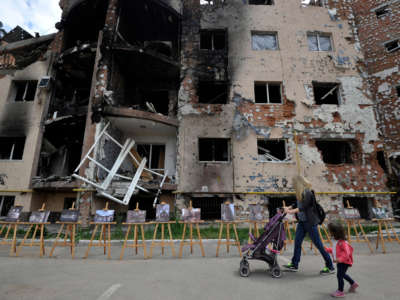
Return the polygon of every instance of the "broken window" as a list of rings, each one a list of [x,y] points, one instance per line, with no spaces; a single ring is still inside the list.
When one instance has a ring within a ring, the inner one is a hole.
[[[359,211],[361,219],[370,219],[370,209],[372,202],[370,198],[366,197],[343,197],[343,207],[347,208],[348,204],[352,207],[357,209]]]
[[[224,50],[226,47],[226,31],[224,30],[201,30],[200,33],[200,49],[205,50]]]
[[[400,40],[394,40],[396,41],[391,41],[384,44],[385,47],[387,52],[392,52],[396,51],[400,49]]]
[[[352,149],[351,145],[349,141],[328,140],[317,140],[315,143],[319,151],[321,152],[324,163],[331,164],[335,164],[352,163]]]
[[[37,85],[37,81],[13,81],[13,88],[12,92],[14,96],[14,100],[15,102],[34,101]]]
[[[72,197],[67,197],[69,198],[64,198],[64,204],[63,209],[70,209],[75,201],[76,201],[76,198]],[[75,206],[76,208],[76,205]]]
[[[199,161],[204,161],[208,162],[215,161],[230,161],[229,139],[223,138],[199,138]]]
[[[381,7],[375,10],[375,11],[377,18],[381,18],[390,13],[390,10],[388,5]]]
[[[382,169],[386,172],[387,172],[386,160],[385,159],[384,151],[377,151],[377,160]]]
[[[398,86],[396,86],[396,88],[397,96],[400,97],[400,85]]]
[[[0,159],[3,160],[21,160],[23,156],[25,141],[25,137],[0,137]]]
[[[252,5],[274,5],[274,1],[272,0],[249,0],[249,4]]]
[[[15,196],[1,196],[0,194],[0,216],[7,216],[8,212],[14,204],[15,200]]]
[[[129,203],[128,210],[132,210],[136,209],[136,203],[139,203],[139,209],[141,210],[145,210],[146,212],[146,219],[147,221],[156,219],[156,210],[154,206],[153,208],[153,202],[154,196],[141,192],[140,192],[136,195],[135,195]]]
[[[214,104],[225,104],[227,103],[228,91],[228,86],[226,82],[222,81],[200,81],[199,84],[198,89],[199,103]]]
[[[163,171],[164,169],[165,157],[165,145],[143,144],[138,144],[137,147],[137,151],[139,155],[143,158],[145,157],[147,158],[147,162],[146,167],[152,170],[157,171]]]
[[[258,156],[259,161],[275,162],[287,161],[286,141],[277,139],[272,140],[258,139],[257,142]]]
[[[254,86],[255,98],[255,103],[282,103],[281,90],[281,84],[279,83],[269,83],[255,82]]]
[[[287,196],[285,197],[269,197],[268,201],[268,205],[269,217],[271,218],[277,213],[277,209],[284,207],[283,202],[285,202],[285,206],[297,205],[296,204],[297,201],[295,196]]]
[[[310,51],[332,51],[331,38],[330,34],[318,33],[308,33],[307,36],[309,48]]]
[[[222,4],[226,1],[224,0],[200,0],[200,5],[217,5],[218,3]]]
[[[150,111],[154,113],[160,113],[166,115],[168,115],[169,105],[169,94],[168,90],[163,90],[165,91],[153,91],[143,92],[145,101],[146,103],[146,108]]]
[[[318,105],[326,104],[339,105],[340,103],[339,88],[339,84],[335,83],[325,83],[313,82],[313,88],[315,103]]]
[[[268,33],[252,32],[252,49],[255,50],[277,50],[278,46],[277,33]]]
[[[229,200],[225,198],[213,197],[208,197],[206,198],[192,198],[192,206],[195,208],[200,208],[201,220],[220,220],[221,218],[221,204],[227,200]]]
[[[324,5],[324,0],[302,0],[301,2],[302,6],[316,6],[323,7]]]

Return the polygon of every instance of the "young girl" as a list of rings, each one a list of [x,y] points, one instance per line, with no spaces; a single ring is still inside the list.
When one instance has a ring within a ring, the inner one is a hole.
[[[346,273],[349,267],[351,267],[353,263],[353,255],[352,257],[353,250],[352,246],[346,241],[345,228],[339,223],[330,223],[328,226],[329,233],[334,237],[333,246],[332,248],[327,248],[327,252],[331,253],[333,259],[337,264],[337,268],[338,290],[330,295],[333,297],[344,297],[345,293],[343,292],[344,286],[344,279],[350,283],[350,287],[349,292],[355,292],[359,285],[348,275]]]

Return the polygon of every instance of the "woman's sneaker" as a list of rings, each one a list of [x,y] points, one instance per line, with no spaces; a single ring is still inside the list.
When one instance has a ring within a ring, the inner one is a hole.
[[[298,271],[298,267],[295,267],[293,263],[289,262],[291,263],[289,263],[286,265],[284,265],[285,268],[292,272],[296,272]]]
[[[336,291],[335,292],[331,294],[331,296],[337,298],[341,298],[345,297],[345,293],[341,291],[338,290]]]
[[[357,288],[360,286],[355,282],[354,282],[349,289],[349,291],[347,292],[351,293],[355,293]]]
[[[335,269],[329,269],[328,267],[324,267],[320,272],[321,275],[324,275],[335,274]]]

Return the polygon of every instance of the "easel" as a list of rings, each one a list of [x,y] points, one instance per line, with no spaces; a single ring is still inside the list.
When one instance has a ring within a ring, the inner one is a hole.
[[[58,233],[55,241],[50,252],[49,257],[52,257],[54,251],[56,246],[61,246],[65,247],[70,246],[71,257],[74,258],[75,252],[75,240],[76,226],[81,223],[79,222],[63,222],[57,221],[56,224],[61,224],[61,227]],[[58,242],[59,237],[63,231],[65,225],[64,240],[63,242]],[[70,210],[75,210],[75,201],[69,209]],[[70,242],[66,242],[69,234],[70,240]]]
[[[356,219],[346,219],[347,229],[347,239],[350,244],[353,242],[367,242],[369,248],[371,252],[372,254],[373,252],[373,250],[367,237],[362,226],[360,219],[354,220]],[[356,240],[351,239],[351,228],[353,228],[355,232],[356,236]],[[364,238],[363,240],[360,240],[359,234],[357,229],[357,225],[358,225],[362,234]],[[354,208],[352,207],[351,207],[348,200],[347,201],[347,208]]]
[[[155,224],[155,225],[152,242],[150,248],[150,253],[149,257],[152,258],[152,251],[155,246],[161,246],[162,251],[162,255],[164,255],[164,249],[166,245],[171,247],[172,256],[175,256],[174,244],[173,242],[172,233],[170,225],[176,223],[175,221],[171,221],[163,222],[156,221],[154,222],[149,222],[149,224]],[[156,237],[159,225],[161,225],[161,242],[155,242]],[[170,240],[169,242],[165,242],[164,235],[165,225],[167,225],[168,232],[169,234]],[[166,204],[166,202],[161,202],[162,205]]]
[[[45,256],[44,237],[44,227],[46,224],[50,224],[49,222],[41,223],[32,223],[28,222],[23,224],[29,224],[31,225],[25,235],[15,254],[17,256],[18,256],[22,247],[26,245],[25,242],[29,234],[33,228],[35,226],[33,234],[31,240],[30,244],[27,244],[27,246],[39,246],[40,248],[40,256],[41,258],[44,254]],[[35,238],[38,231],[39,229],[40,231],[40,238],[38,243],[34,243]],[[44,211],[45,209],[45,203],[43,203],[41,209],[38,210],[40,211]]]
[[[99,247],[104,247],[104,255],[107,253],[109,260],[111,257],[111,225],[115,225],[117,223],[115,222],[90,222],[90,225],[96,224],[94,229],[85,255],[83,258],[87,258],[89,254],[90,249],[92,246]],[[99,226],[101,226],[101,230],[99,239],[97,244],[93,244],[93,241],[95,237],[95,235]],[[106,205],[104,209],[106,212],[108,209],[108,202],[106,202]],[[106,232],[106,228],[107,230],[107,235]]]
[[[16,237],[17,229],[19,224],[25,224],[20,222],[16,221],[18,222],[0,222],[1,226],[2,224],[0,231],[0,236],[7,227],[7,229],[6,233],[0,242],[0,245],[11,245],[10,252],[10,256],[16,253]],[[11,241],[8,241],[8,236],[10,232],[11,228],[13,228],[13,236]]]
[[[259,230],[258,226],[260,223],[262,227],[265,223],[268,223],[268,220],[247,220],[245,221],[249,223],[249,236],[248,243],[251,243],[252,241],[250,237],[250,233],[251,234],[256,238],[257,238],[261,235],[259,235]],[[251,203],[252,205],[256,205],[258,203]]]
[[[186,245],[190,245],[190,253],[193,254],[193,245],[199,244],[203,258],[205,254],[203,246],[199,227],[199,223],[203,223],[205,221],[199,220],[197,221],[180,221],[179,224],[184,224],[182,238],[180,245],[179,256],[181,259],[183,251],[183,247]],[[186,228],[187,225],[189,225],[189,230],[190,242],[184,242],[185,238]],[[198,241],[193,241],[193,225],[195,225],[196,226]],[[190,201],[189,208],[187,208],[191,211],[193,207],[192,206],[192,201]]]
[[[242,251],[241,253],[240,243],[237,232],[236,224],[241,222],[237,221],[226,221],[218,220],[215,222],[220,224],[219,234],[216,252],[216,257],[218,257],[219,253],[219,249],[221,245],[226,245],[227,251],[228,254],[229,252],[229,247],[230,245],[237,246],[237,247],[240,257],[242,257]],[[230,241],[230,226],[231,224],[234,231],[235,237],[235,241]],[[226,231],[225,242],[222,241],[222,236],[224,224],[226,227]],[[228,201],[224,203],[226,204],[230,204],[230,202]]]
[[[124,254],[125,248],[135,248],[135,252],[137,256],[138,253],[138,247],[143,247],[144,257],[145,258],[147,258],[145,237],[143,224],[146,224],[144,223],[122,223],[122,225],[128,225],[127,231],[125,237],[120,256],[120,260],[122,260]],[[129,235],[132,225],[134,226],[134,233],[133,244],[129,245],[128,243],[128,239]],[[140,227],[140,230],[142,238],[142,243],[138,243],[138,227]],[[136,205],[135,211],[139,211],[139,202],[137,202]]]
[[[396,232],[393,227],[392,222],[395,219],[389,219],[391,218],[385,219],[375,219],[375,218],[371,220],[378,223],[378,233],[376,243],[376,249],[378,249],[379,245],[379,241],[381,241],[382,247],[382,252],[386,254],[385,243],[385,239],[383,236],[383,232],[382,227],[385,226],[385,228],[387,236],[387,242],[393,242],[395,239],[400,244],[400,240]],[[375,207],[380,208],[381,208],[379,201],[375,201]],[[393,240],[389,230],[389,225],[394,236]]]

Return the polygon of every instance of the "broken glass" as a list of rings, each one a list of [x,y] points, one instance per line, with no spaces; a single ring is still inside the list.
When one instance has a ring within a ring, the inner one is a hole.
[[[277,50],[278,47],[276,34],[253,34],[252,37],[252,49],[255,50]]]

